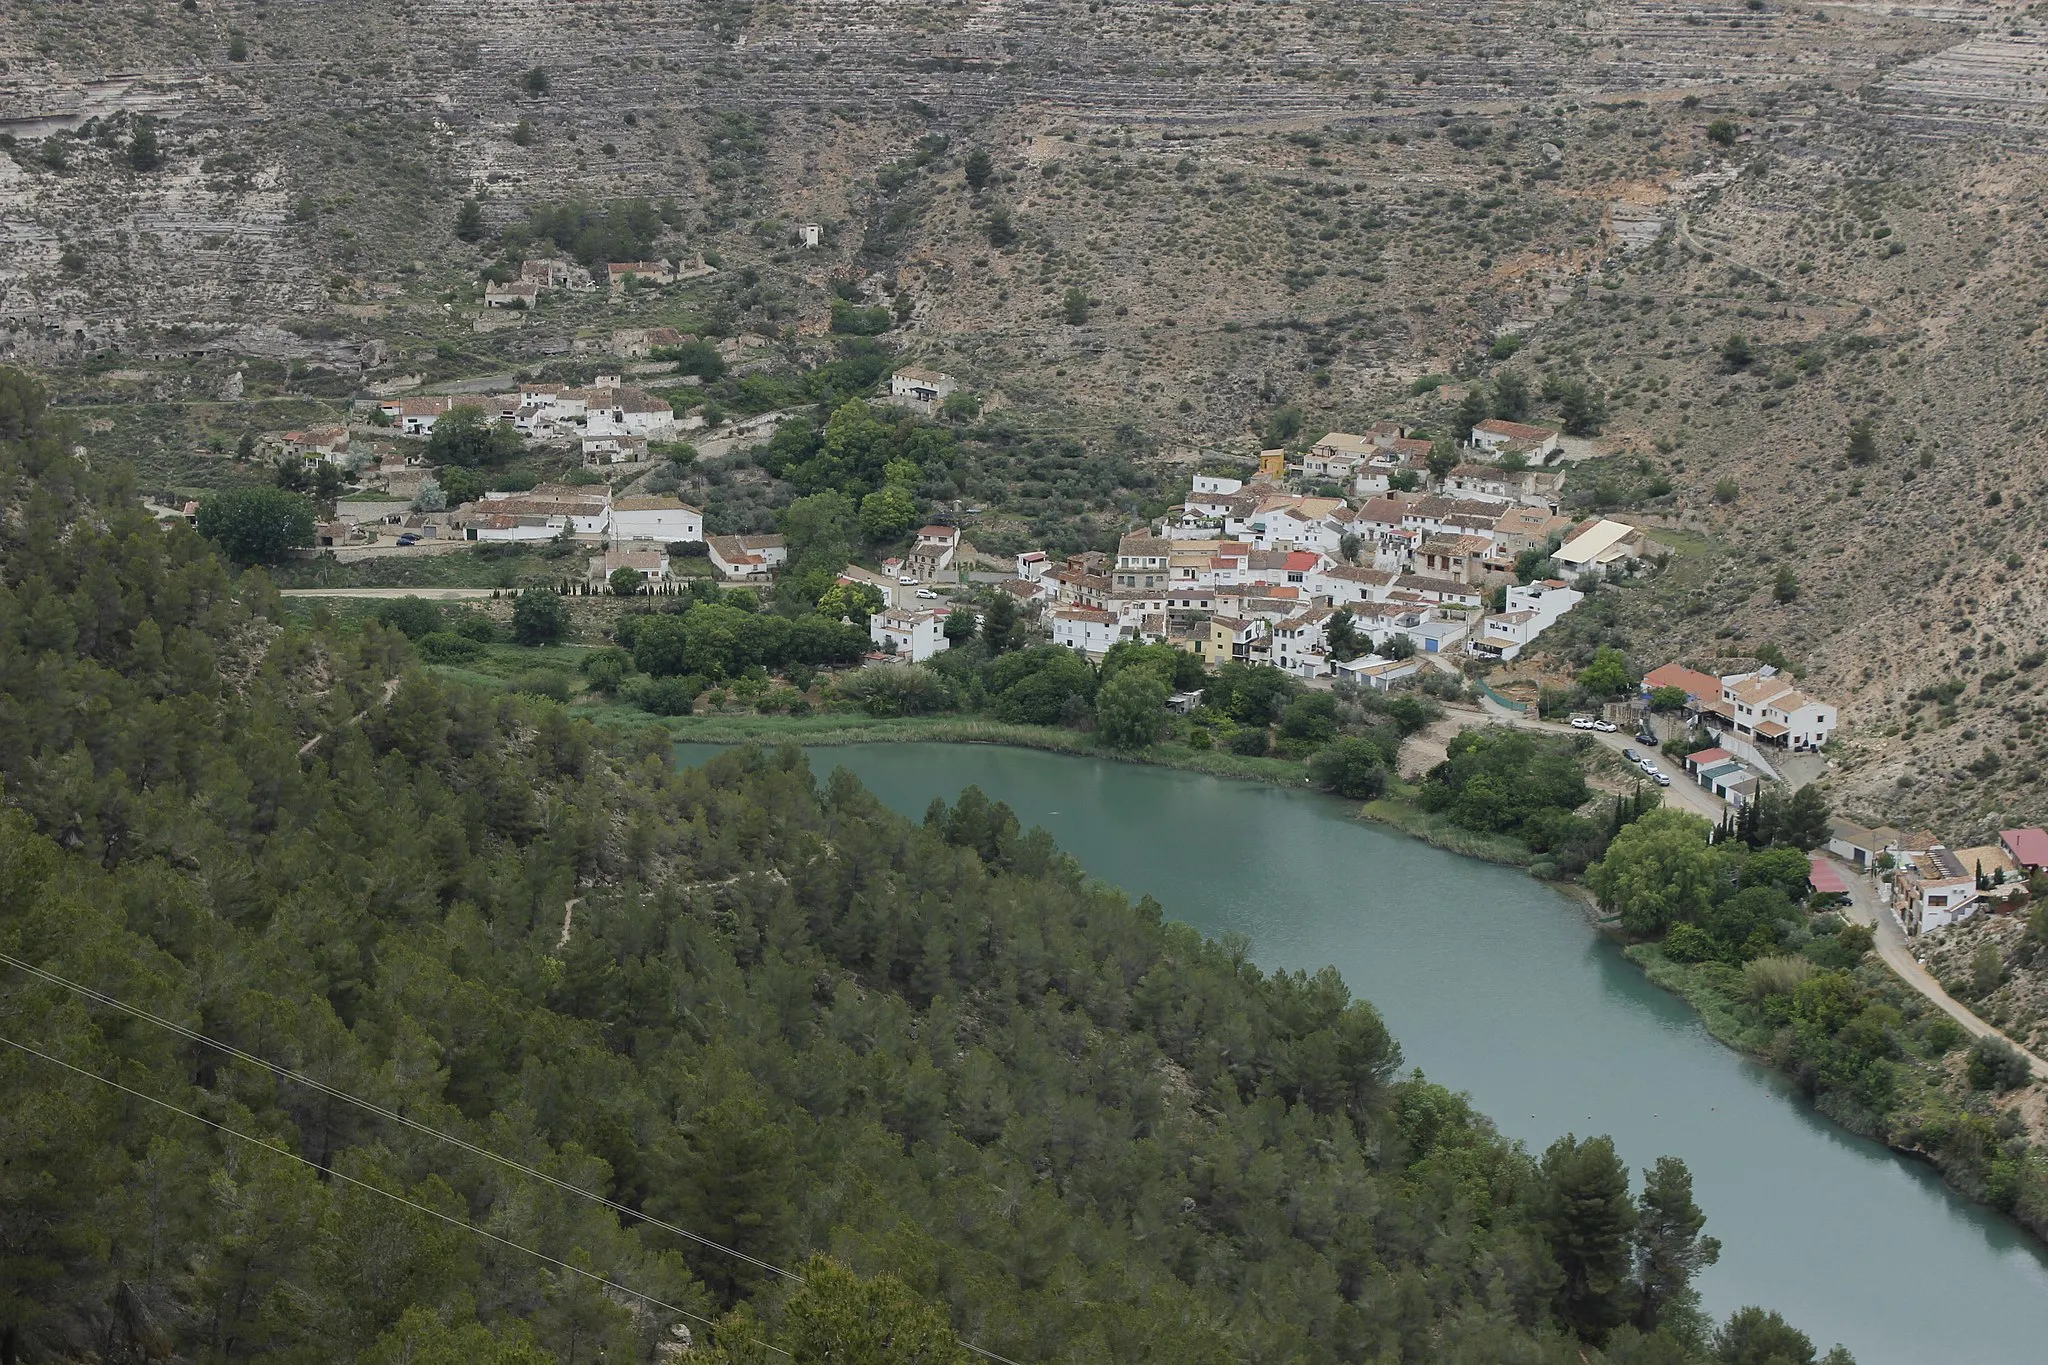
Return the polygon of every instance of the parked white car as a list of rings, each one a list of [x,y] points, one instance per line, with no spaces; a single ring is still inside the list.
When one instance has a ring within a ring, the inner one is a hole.
[[[915,598],[923,600],[937,600],[940,595],[935,591],[928,589],[919,589],[915,594]]]
[[[1617,733],[1618,727],[1612,723],[1604,720],[1597,719],[1592,722],[1592,729],[1602,733]]]
[[[1573,729],[1589,730],[1594,728],[1594,721],[1589,717],[1580,715],[1571,717],[1569,723]]]

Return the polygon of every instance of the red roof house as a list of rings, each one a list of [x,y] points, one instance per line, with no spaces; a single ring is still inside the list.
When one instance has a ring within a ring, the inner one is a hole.
[[[1809,883],[1817,894],[1848,896],[1849,888],[1837,869],[1826,858],[1814,853],[1809,860],[1810,866]]]
[[[2036,827],[2001,830],[2000,843],[2014,862],[2030,873],[2048,866],[2048,832]]]

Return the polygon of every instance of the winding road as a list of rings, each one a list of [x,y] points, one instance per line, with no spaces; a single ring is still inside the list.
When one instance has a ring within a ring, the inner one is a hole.
[[[1827,859],[1838,869],[1851,894],[1846,916],[1853,922],[1874,928],[1876,950],[1889,968],[1907,984],[1951,1017],[1974,1037],[1999,1036],[2009,1043],[2013,1041],[1951,997],[1913,954],[1910,944],[1895,915],[1879,901],[1875,879],[1829,854]],[[2022,1048],[2018,1049],[2028,1058],[2035,1078],[2048,1080],[2048,1062]]]

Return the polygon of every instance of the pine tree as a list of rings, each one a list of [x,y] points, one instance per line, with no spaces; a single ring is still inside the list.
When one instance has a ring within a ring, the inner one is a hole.
[[[1611,1138],[1603,1135],[1582,1141],[1569,1134],[1553,1143],[1543,1156],[1539,1225],[1563,1277],[1554,1303],[1559,1320],[1579,1337],[1596,1343],[1630,1317],[1634,1297],[1632,1240],[1638,1219],[1629,1195],[1627,1170],[1616,1153]]]
[[[1706,1217],[1693,1200],[1692,1177],[1684,1161],[1666,1155],[1645,1173],[1645,1183],[1638,1199],[1638,1217],[1634,1235],[1638,1296],[1636,1323],[1644,1332],[1655,1331],[1666,1319],[1692,1306],[1696,1298],[1691,1279],[1702,1269],[1717,1262],[1720,1248],[1717,1239],[1700,1236]]]

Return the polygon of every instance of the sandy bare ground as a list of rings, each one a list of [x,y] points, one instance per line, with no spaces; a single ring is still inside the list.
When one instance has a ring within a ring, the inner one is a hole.
[[[1486,723],[1486,718],[1477,712],[1449,711],[1443,718],[1404,741],[1398,759],[1397,770],[1403,779],[1412,780],[1424,774],[1447,758],[1447,746],[1450,740],[1462,730]]]

